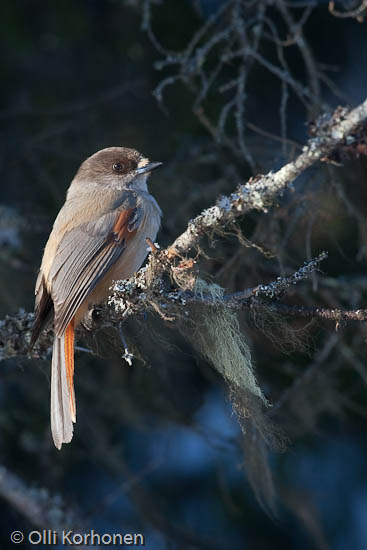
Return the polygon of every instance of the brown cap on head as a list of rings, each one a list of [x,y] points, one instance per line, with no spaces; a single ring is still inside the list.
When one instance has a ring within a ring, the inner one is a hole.
[[[51,371],[51,430],[55,445],[59,450],[63,443],[71,442],[76,415],[74,383],[74,341],[75,329],[93,305],[101,303],[108,298],[113,280],[130,277],[139,269],[147,254],[147,238],[154,242],[160,223],[161,211],[155,199],[148,193],[147,180],[151,171],[160,166],[160,162],[151,162],[136,150],[122,147],[112,147],[97,152],[82,163],[67,192],[66,200],[57,217],[46,246],[36,287],[35,323],[32,338],[32,345],[53,311],[55,337],[54,341]]]
[[[109,174],[114,173],[118,175],[126,174],[133,170],[136,170],[138,166],[139,160],[143,158],[141,154],[137,150],[123,147],[110,147],[97,152],[85,160],[80,167],[77,173],[77,177],[88,179],[93,178],[102,174]]]

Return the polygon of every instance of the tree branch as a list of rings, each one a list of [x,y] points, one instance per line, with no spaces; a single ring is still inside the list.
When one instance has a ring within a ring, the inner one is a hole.
[[[266,212],[268,207],[273,204],[275,199],[291,186],[295,179],[321,159],[328,157],[336,147],[346,141],[348,137],[367,117],[367,97],[362,104],[349,112],[343,108],[337,108],[333,115],[327,114],[322,115],[315,124],[314,129],[316,136],[310,139],[300,155],[293,161],[287,164],[275,173],[271,172],[265,175],[252,178],[246,183],[238,187],[236,191],[229,196],[223,196],[218,200],[216,205],[204,211],[198,216],[189,222],[188,227],[174,242],[169,250],[184,254],[197,245],[204,233],[217,230],[232,223],[237,218],[253,210],[258,210]]]
[[[108,303],[110,307],[100,308],[97,322],[91,313],[88,323],[90,328],[94,329],[103,326],[112,326],[130,315],[139,313],[148,309],[158,311],[164,319],[172,319],[163,308],[171,304],[182,305],[191,300],[199,300],[193,291],[196,279],[192,269],[196,262],[186,256],[196,246],[204,235],[219,232],[234,223],[236,219],[253,210],[266,211],[274,202],[305,170],[332,153],[335,148],[346,142],[348,138],[367,117],[367,98],[361,105],[351,111],[341,108],[336,109],[333,115],[323,115],[313,126],[314,135],[303,149],[302,154],[276,172],[254,178],[239,187],[232,195],[220,197],[215,206],[209,208],[190,221],[186,230],[166,250],[160,250],[158,246],[148,242],[152,250],[147,263],[132,279],[116,282]],[[228,307],[241,309],[251,307],[251,301],[262,295],[271,300],[278,299],[289,287],[305,277],[317,268],[319,262],[326,258],[326,253],[307,263],[290,277],[281,277],[271,283],[255,287],[236,294],[224,296],[223,303]],[[27,355],[34,314],[21,311],[15,316],[6,318],[0,322],[0,360],[20,355]],[[271,307],[281,313],[295,316],[308,317],[312,316],[329,320],[362,321],[366,320],[366,310],[345,311],[337,309],[312,308],[271,303]],[[53,335],[50,329],[43,333],[35,349],[35,354],[39,357],[46,357],[49,352]],[[212,305],[208,297],[207,304]],[[172,283],[176,286],[172,290]]]
[[[46,489],[30,487],[20,478],[14,473],[0,464],[0,496],[36,527],[40,529],[49,529],[60,533],[66,530],[71,530],[80,533],[86,532],[86,521],[77,516],[76,511],[65,505],[60,495],[50,495]],[[82,548],[87,548],[83,544]]]

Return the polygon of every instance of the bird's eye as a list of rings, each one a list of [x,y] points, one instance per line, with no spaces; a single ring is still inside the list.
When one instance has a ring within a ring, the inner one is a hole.
[[[113,165],[113,170],[118,173],[123,171],[124,167],[122,163],[120,162],[115,162]]]
[[[133,170],[137,169],[138,165],[137,161],[131,161],[131,169]]]

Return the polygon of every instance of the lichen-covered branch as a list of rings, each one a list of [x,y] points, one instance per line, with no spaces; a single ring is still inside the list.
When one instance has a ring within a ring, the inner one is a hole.
[[[288,315],[294,317],[319,318],[325,320],[334,321],[338,323],[342,321],[359,321],[357,322],[367,321],[367,309],[349,310],[343,310],[336,308],[335,309],[315,307],[295,306],[284,304],[277,304],[271,304],[270,308],[281,314]]]
[[[273,204],[276,198],[289,188],[296,178],[318,161],[329,156],[334,149],[344,142],[348,143],[348,138],[367,117],[367,97],[364,102],[356,108],[350,111],[339,107],[332,115],[326,114],[319,118],[314,127],[315,136],[310,139],[300,155],[277,171],[253,178],[248,182],[239,186],[235,192],[228,196],[223,196],[218,200],[216,205],[204,211],[198,216],[189,222],[188,227],[173,243],[171,250],[177,250],[180,254],[184,254],[197,245],[200,239],[204,233],[215,231],[221,227],[231,224],[239,217],[253,210],[266,211],[269,206]]]
[[[19,310],[18,314],[8,315],[0,321],[0,361],[6,359],[19,356],[25,356],[29,353],[29,349],[34,317],[33,313],[28,313],[23,310]],[[52,347],[53,335],[52,329],[42,331],[37,343],[37,347],[33,356],[40,358],[45,358]]]
[[[92,315],[88,321],[90,328],[116,324],[128,316],[150,309],[159,313],[164,320],[175,320],[174,306],[184,306],[187,302],[199,299],[193,290],[197,276],[193,271],[196,261],[188,256],[189,252],[198,245],[204,235],[219,232],[234,223],[236,219],[253,210],[266,211],[300,174],[319,160],[327,158],[339,146],[348,143],[348,139],[367,118],[367,98],[361,105],[350,111],[339,108],[331,115],[323,115],[312,127],[313,136],[303,150],[302,154],[276,172],[254,178],[242,185],[231,195],[220,197],[216,205],[205,210],[195,218],[189,222],[187,229],[165,250],[161,250],[152,243],[148,243],[152,250],[147,265],[132,278],[128,280],[116,282],[108,306],[101,309],[97,321]],[[274,282],[248,289],[234,295],[223,295],[223,303],[229,308],[243,308],[250,307],[251,300],[264,296],[278,312],[295,316],[308,317],[312,316],[329,320],[362,321],[366,320],[366,311],[362,309],[351,311],[343,311],[339,309],[311,308],[281,304],[274,302],[292,285],[302,279],[317,268],[319,262],[326,257],[326,252],[307,263],[290,277],[280,277]],[[19,355],[27,355],[33,319],[33,315],[21,311],[18,315],[0,320],[0,360]],[[52,329],[43,332],[34,352],[40,357],[46,357],[52,341]]]
[[[156,255],[166,257],[166,251],[156,251],[151,257],[148,266],[140,270],[134,278],[116,282],[108,304],[97,309],[91,310],[85,325],[77,330],[82,338],[85,330],[96,330],[107,327],[114,327],[130,315],[135,315],[150,310],[156,312],[166,321],[173,321],[179,318],[187,305],[203,305],[209,307],[222,307],[235,310],[250,310],[255,306],[260,311],[262,307],[290,317],[312,317],[335,322],[367,321],[367,309],[346,310],[283,304],[277,301],[291,288],[308,277],[318,269],[319,263],[327,258],[327,254],[323,252],[315,258],[307,262],[290,276],[279,277],[274,281],[234,293],[224,294],[218,297],[188,288],[165,288],[163,273],[166,266],[164,261],[160,262]],[[14,357],[28,355],[34,315],[20,310],[17,315],[9,316],[0,321],[0,361]],[[32,355],[38,358],[45,358],[50,354],[53,338],[53,332],[51,327],[41,334]],[[148,285],[147,276],[148,271],[157,275]],[[184,268],[173,268],[179,270]]]

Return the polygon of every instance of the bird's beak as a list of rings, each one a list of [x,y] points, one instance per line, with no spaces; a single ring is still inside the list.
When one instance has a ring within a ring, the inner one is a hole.
[[[151,162],[146,165],[146,166],[139,168],[136,171],[138,175],[153,171],[154,170],[163,164],[162,162]]]

